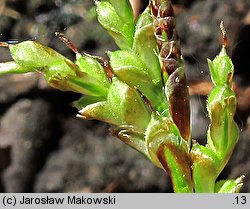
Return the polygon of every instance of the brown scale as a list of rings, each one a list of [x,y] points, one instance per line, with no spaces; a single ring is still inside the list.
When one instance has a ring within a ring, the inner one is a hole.
[[[172,17],[164,17],[166,18],[162,18],[156,19],[154,20],[155,34],[157,37],[157,39],[163,39],[164,41],[163,34],[165,34],[167,35],[167,40],[165,41],[175,38],[174,34],[175,24],[175,19]]]
[[[165,71],[170,75],[178,68],[178,62],[181,59],[179,46],[175,43],[177,42],[164,42],[160,50],[161,60],[162,66],[162,70]]]
[[[179,44],[175,43],[177,42],[172,41],[170,42],[163,42],[163,43],[160,50],[161,58],[166,59],[173,58],[177,60],[181,58],[181,53],[180,49]]]
[[[181,58],[181,53],[178,35],[175,28],[176,27],[174,13],[173,8],[171,4],[171,1],[167,0],[151,0],[150,3],[151,10],[153,15],[155,16],[154,20],[155,36],[157,40],[157,42],[159,53],[160,59],[161,59],[163,75],[165,71],[169,75],[170,75],[179,67],[179,63],[183,64],[182,63]]]
[[[152,12],[153,15],[158,18],[163,17],[170,17],[170,16],[174,17],[174,13],[173,9],[171,5],[171,2],[167,0],[156,0],[152,1],[152,0],[150,1],[150,5]]]

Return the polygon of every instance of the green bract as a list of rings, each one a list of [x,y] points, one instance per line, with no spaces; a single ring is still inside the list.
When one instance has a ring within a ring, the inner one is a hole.
[[[213,61],[212,61],[208,59],[208,65],[210,70],[211,76],[212,82],[213,80],[214,85],[223,85],[227,82],[232,82],[233,72],[234,74],[234,68],[233,64],[231,60],[227,55],[225,47],[223,46],[220,52]],[[230,79],[228,79],[228,76],[230,76]],[[218,70],[219,68],[220,70],[220,71]]]
[[[132,8],[131,7],[128,1],[124,0],[118,1],[111,0],[109,1],[97,1],[96,4],[96,10],[98,18],[99,21],[114,39],[117,45],[122,49],[129,49],[132,47],[133,43],[133,37],[135,25],[134,25]]]
[[[128,0],[104,0],[102,1],[95,1],[98,20],[113,38],[120,49],[116,51],[107,53],[109,60],[85,54],[80,54],[74,45],[61,34],[57,33],[60,39],[70,47],[76,54],[76,62],[72,61],[50,48],[33,41],[26,41],[13,45],[9,45],[4,42],[0,42],[0,46],[8,46],[14,61],[0,63],[0,75],[15,73],[38,72],[43,73],[47,81],[52,87],[65,91],[79,92],[83,96],[72,104],[79,110],[78,116],[87,119],[97,119],[110,124],[112,134],[143,154],[157,166],[165,170],[170,175],[175,192],[238,192],[242,186],[243,176],[233,180],[224,180],[216,182],[219,175],[227,163],[238,140],[239,131],[234,119],[237,103],[236,96],[232,88],[232,81],[234,70],[232,62],[228,56],[224,45],[219,55],[212,61],[208,60],[211,77],[214,87],[207,100],[207,108],[210,120],[210,124],[207,133],[207,143],[204,147],[195,141],[191,141],[189,97],[185,72],[185,68],[181,53],[179,41],[175,26],[175,19],[170,0],[151,0],[149,5],[136,21],[133,16],[133,12]]]
[[[91,118],[100,120],[119,126],[126,125],[130,125],[137,128],[140,131],[145,131],[145,130],[150,119],[150,115],[138,92],[134,89],[119,81],[118,79],[114,78],[111,85],[107,96],[107,100],[103,102],[100,102],[85,106],[84,108],[80,110],[80,114],[87,118]]]

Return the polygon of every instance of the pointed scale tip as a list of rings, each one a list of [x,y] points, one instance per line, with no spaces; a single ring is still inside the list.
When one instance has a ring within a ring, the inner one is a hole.
[[[80,114],[77,114],[76,117],[83,119],[88,119],[86,117]]]
[[[220,25],[220,29],[222,34],[222,43],[225,48],[228,44],[228,41],[226,31],[224,25],[224,21],[221,21]]]

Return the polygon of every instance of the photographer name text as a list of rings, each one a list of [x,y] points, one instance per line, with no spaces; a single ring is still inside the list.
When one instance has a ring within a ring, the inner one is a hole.
[[[11,206],[20,205],[66,205],[64,204],[71,205],[115,205],[116,203],[116,197],[114,196],[109,195],[104,197],[89,197],[70,195],[66,197],[52,197],[48,195],[40,197],[28,197],[27,195],[19,196],[18,197],[12,196],[4,196],[2,199],[2,204],[5,206],[13,205]]]

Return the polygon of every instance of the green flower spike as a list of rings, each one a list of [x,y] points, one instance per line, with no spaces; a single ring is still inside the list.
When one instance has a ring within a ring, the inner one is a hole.
[[[101,79],[96,77],[91,76],[91,72],[86,71],[87,68],[83,71],[79,66],[63,56],[52,49],[48,47],[44,46],[37,42],[33,41],[27,41],[12,45],[5,44],[9,49],[14,61],[9,62],[5,63],[1,63],[0,68],[0,75],[13,73],[39,72],[43,73],[48,83],[53,87],[63,91],[70,91],[77,92],[88,95],[93,96],[105,97],[107,93],[109,86],[108,80],[105,77]],[[92,59],[92,63],[89,61],[90,66],[89,69],[94,69],[99,70],[95,60]],[[92,58],[88,58],[89,60]]]
[[[208,60],[211,76],[214,86],[214,88],[210,94],[207,101],[207,108],[210,119],[210,125],[207,134],[207,145],[204,147],[194,142],[191,152],[191,155],[193,163],[192,170],[193,168],[193,176],[196,192],[215,192],[238,191],[242,185],[243,176],[235,180],[221,181],[217,183],[215,182],[218,176],[227,163],[238,140],[239,132],[238,127],[233,118],[235,114],[237,103],[235,94],[232,89],[232,77],[234,72],[234,68],[232,62],[226,52],[226,45],[227,41],[224,27],[222,21],[221,26],[223,34],[224,44],[218,56],[212,61]]]

